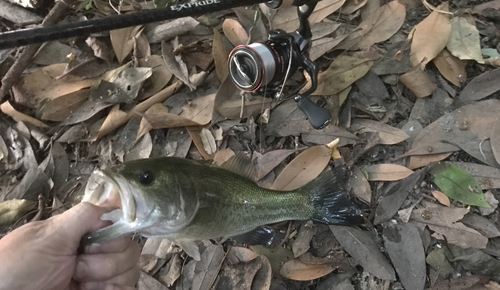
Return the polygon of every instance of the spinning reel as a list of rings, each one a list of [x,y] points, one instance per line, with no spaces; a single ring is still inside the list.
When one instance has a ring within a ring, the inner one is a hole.
[[[316,90],[318,78],[318,68],[308,57],[308,51],[311,45],[311,39],[312,35],[308,19],[319,0],[199,0],[188,4],[173,5],[169,7],[120,15],[114,15],[99,19],[94,19],[60,25],[18,30],[0,33],[0,49],[4,49],[77,36],[89,35],[89,34],[159,21],[204,14],[240,6],[264,3],[272,9],[291,5],[296,6],[301,26],[295,31],[289,34],[282,30],[275,30],[270,32],[267,41],[237,47],[230,53],[229,66],[230,76],[235,85],[244,92],[257,93],[266,96],[273,96],[278,101],[284,98],[282,94],[284,85],[290,76],[302,68],[309,75],[312,87],[302,94],[298,94],[300,88],[284,97],[294,97],[299,107],[307,116],[312,126],[316,129],[321,129],[329,123],[331,116],[329,111],[317,106],[307,97]]]
[[[244,92],[274,97],[277,101],[293,96],[298,106],[307,116],[313,128],[320,129],[326,126],[333,117],[329,111],[316,105],[308,96],[316,90],[318,81],[318,66],[308,58],[308,51],[311,46],[312,35],[308,18],[315,8],[317,1],[296,0],[291,4],[296,6],[300,24],[299,28],[290,34],[282,30],[274,30],[269,32],[268,40],[264,42],[258,42],[247,45],[240,45],[233,49],[229,57],[229,76],[237,88]],[[301,68],[309,75],[311,82],[311,88],[301,94],[296,90],[287,96],[283,96],[283,87],[288,79]],[[269,7],[274,8],[280,7],[285,0],[280,1],[270,1],[266,3]]]

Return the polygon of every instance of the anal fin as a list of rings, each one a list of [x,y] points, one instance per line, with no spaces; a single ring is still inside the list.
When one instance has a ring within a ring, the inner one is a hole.
[[[285,237],[286,233],[284,233],[279,230],[272,228],[268,226],[264,225],[265,226],[260,226],[249,232],[236,236],[230,238],[236,241],[250,245],[262,245],[269,248],[272,248],[278,245],[282,240]]]

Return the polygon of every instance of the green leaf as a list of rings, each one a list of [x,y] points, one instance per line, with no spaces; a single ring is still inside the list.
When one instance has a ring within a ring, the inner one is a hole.
[[[438,162],[431,166],[430,172],[434,177],[434,182],[441,190],[444,193],[450,198],[465,204],[470,205],[488,208],[491,206],[485,201],[485,198],[481,188],[471,175],[459,167],[445,162]]]

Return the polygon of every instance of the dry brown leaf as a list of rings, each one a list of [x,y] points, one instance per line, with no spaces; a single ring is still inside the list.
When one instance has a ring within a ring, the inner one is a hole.
[[[146,80],[139,94],[138,99],[143,100],[157,93],[167,85],[172,78],[173,74],[166,66],[161,56],[159,55],[153,55],[139,60],[139,66],[153,68],[151,77]]]
[[[399,30],[403,23],[406,15],[406,10],[404,6],[397,1],[391,1],[371,13],[369,17],[362,21],[358,27],[345,39],[338,45],[338,49],[349,49],[354,50],[366,48],[376,43],[387,40]]]
[[[312,41],[312,45],[309,51],[309,58],[313,61],[317,60],[318,59],[326,53],[333,49],[347,37],[347,35],[341,35],[341,36],[334,38],[330,37],[326,37],[315,40]]]
[[[468,103],[473,101],[477,101],[487,97],[496,92],[500,90],[500,83],[498,80],[500,77],[500,68],[498,68],[493,70],[489,70],[474,78],[466,85],[462,91],[459,96],[455,101],[462,103]]]
[[[488,58],[484,60],[484,62],[487,66],[488,65],[496,67],[500,67],[500,58],[496,57],[491,57],[493,58]]]
[[[217,147],[214,136],[212,134],[209,129],[203,128],[200,132],[200,137],[204,147],[205,153],[206,151],[209,155],[213,155],[217,150]]]
[[[261,17],[262,15],[257,13],[259,13],[258,9],[249,9],[243,6],[241,7],[233,8],[233,11],[237,14],[238,19],[245,29],[249,33],[249,37],[252,43],[253,42],[266,41],[268,36],[267,28],[264,24],[265,17]]]
[[[180,116],[184,117],[200,124],[206,124],[210,122],[212,115],[214,99],[215,99],[215,94],[209,94],[209,95],[195,99],[188,104],[183,107],[183,110]]]
[[[466,63],[458,58],[452,55],[447,49],[443,49],[433,60],[433,62],[443,76],[449,81],[457,87],[461,87],[465,82],[467,78],[467,74],[465,69]]]
[[[138,142],[136,142],[134,146],[129,150],[125,154],[123,157],[123,162],[128,162],[133,160],[144,159],[149,158],[151,154],[153,148],[152,139],[150,134],[146,133]]]
[[[365,119],[357,118],[352,121],[351,129],[356,131],[360,133],[373,132],[379,134],[379,144],[388,145],[392,145],[400,143],[409,138],[408,134],[403,130],[390,126],[381,122]]]
[[[115,53],[120,64],[124,61],[127,56],[129,55],[136,45],[137,39],[142,32],[143,29],[142,26],[132,26],[134,27],[129,27],[121,29],[113,30],[110,31],[110,37],[113,49]]]
[[[200,134],[203,127],[199,126],[188,126],[186,128],[188,132],[191,137],[194,144],[202,156],[205,160],[211,160],[212,156],[205,151],[204,147]]]
[[[171,42],[173,43],[168,43],[164,41],[161,42],[161,49],[164,62],[168,69],[180,80],[185,84],[193,91],[197,87],[191,83],[189,74],[187,66],[182,59],[182,55],[176,55],[172,52],[180,45],[177,37]]]
[[[0,225],[5,226],[9,226],[16,222],[20,219],[27,213],[35,208],[38,203],[36,201],[21,199],[15,199],[13,200],[8,200],[0,203]]]
[[[329,227],[336,239],[348,254],[352,256],[358,264],[362,266],[365,271],[380,279],[395,281],[396,277],[393,266],[391,264],[380,250],[380,246],[376,244],[372,237],[367,232],[354,227],[341,226],[335,225],[330,225]]]
[[[292,251],[288,249],[281,246],[278,246],[274,248],[269,248],[259,245],[256,246],[250,246],[250,249],[261,255],[266,257],[270,263],[272,268],[272,272],[274,277],[279,277],[279,274],[281,266],[284,262],[288,261],[294,257]]]
[[[409,9],[414,8],[420,5],[422,5],[422,1],[420,0],[400,0],[400,3],[404,5],[405,5],[406,9]]]
[[[294,150],[289,150],[284,149],[278,150],[271,151],[263,155],[254,150],[252,159],[255,166],[257,170],[257,181],[263,178],[269,173],[284,160],[293,153],[296,151]]]
[[[483,286],[488,290],[500,290],[500,284],[496,282],[492,281],[489,281],[488,283]],[[500,1],[497,1],[499,6],[500,6]]]
[[[491,136],[490,134],[491,144],[492,150],[496,160],[500,165],[500,118],[494,122],[494,123],[492,127]]]
[[[140,277],[138,281],[137,286],[138,290],[167,290],[169,289],[156,279],[145,273],[145,272],[141,271],[140,273]]]
[[[309,250],[312,237],[316,234],[316,227],[313,223],[312,221],[307,222],[301,226],[299,231],[292,243],[292,251],[294,255],[294,259],[304,254]]]
[[[45,100],[51,100],[66,95],[77,92],[83,89],[91,87],[97,83],[98,79],[83,79],[77,76],[67,75],[61,78],[57,78],[62,75],[66,67],[66,64],[54,64],[37,70],[32,73],[22,77],[19,83],[16,87],[23,95],[39,103]]]
[[[145,34],[141,33],[137,36],[136,43],[136,50],[134,53],[134,57],[136,57],[140,59],[143,58],[147,58],[145,57],[151,56],[151,49],[150,44]]]
[[[48,125],[32,117],[15,110],[9,102],[8,100],[0,105],[0,110],[5,114],[11,117],[18,122],[23,122],[28,123],[41,128],[45,128],[49,127]]]
[[[57,121],[61,121],[65,119],[75,110],[87,100],[90,95],[91,91],[90,89],[84,89],[50,100],[42,104],[39,110],[42,114],[40,118],[43,120]]]
[[[466,18],[462,17],[454,17],[451,21],[451,33],[446,47],[453,55],[463,60],[474,60],[479,63],[484,63],[481,51],[480,37],[479,32],[474,24],[470,23]]]
[[[426,166],[431,163],[441,161],[449,157],[452,153],[442,153],[440,154],[433,154],[417,156],[410,156],[410,160],[408,166],[409,169],[413,170]]]
[[[215,64],[216,73],[220,82],[223,83],[229,74],[228,69],[228,53],[225,49],[223,36],[214,28],[213,45],[212,52]]]
[[[148,99],[140,103],[130,110],[124,118],[122,118],[120,122],[114,121],[112,126],[105,128],[101,127],[98,133],[87,140],[94,141],[110,133],[121,126],[125,124],[136,115],[141,114],[145,112],[152,106],[157,103],[161,103],[174,94],[183,84],[179,80],[173,84],[162,90]]]
[[[279,273],[284,277],[292,280],[301,281],[308,281],[320,278],[327,275],[332,272],[336,268],[325,264],[308,264],[304,263],[298,259],[294,259],[284,263]]]
[[[343,14],[350,14],[355,12],[364,6],[367,2],[367,0],[347,0],[345,4],[343,5],[341,11],[339,11]]]
[[[400,77],[400,81],[418,98],[423,98],[428,96],[432,94],[437,88],[437,84],[433,83],[428,74],[421,70],[417,68],[411,71],[406,73]]]
[[[481,13],[484,9],[491,8],[497,10],[499,10],[500,8],[500,0],[495,0],[487,2],[474,6],[473,11],[479,13]]]
[[[299,27],[299,23],[297,13],[297,7],[293,6],[289,6],[278,10],[272,19],[271,24],[271,29],[281,29],[287,32],[291,32]],[[331,14],[338,10],[345,2],[345,0],[324,0],[319,2],[318,3],[314,11],[309,18],[309,22],[312,24],[318,23]]]
[[[325,0],[327,1],[322,1],[318,2],[314,11],[308,19],[311,25],[312,24],[318,23],[320,22],[330,15],[337,11],[340,7],[342,7],[345,2],[345,0]]]
[[[236,119],[247,118],[257,113],[262,113],[271,106],[272,99],[259,96],[255,96],[253,100],[249,101],[244,101],[244,103],[240,100],[231,100],[225,101],[218,107],[216,109],[220,115],[228,119]]]
[[[462,149],[470,155],[493,167],[500,167],[492,153],[490,136],[493,125],[498,119],[497,114],[500,109],[500,101],[496,99],[489,99],[463,106],[458,109],[446,114],[432,123],[421,131],[414,140],[412,148],[407,152],[399,157],[445,153],[453,152]]]
[[[304,151],[289,163],[276,179],[272,187],[275,190],[293,190],[303,186],[317,177],[326,167],[331,158],[332,150],[324,145],[320,145],[311,147]]]
[[[324,21],[311,25],[312,38],[311,39],[312,41],[317,40],[324,38],[333,33],[341,26],[341,24],[336,22],[330,21]]]
[[[209,123],[211,119],[215,94],[211,94],[206,96],[195,99],[189,104],[183,107],[182,113],[178,115],[170,113],[168,109],[162,105],[153,106],[144,113],[143,116],[151,125],[154,129],[169,128],[189,126],[205,125]]]
[[[360,59],[344,55],[341,55],[334,60],[326,70],[319,73],[318,78],[318,86],[313,95],[330,95],[338,93],[349,87],[353,83],[365,75],[369,71],[373,64],[373,61],[366,59]],[[308,85],[301,91],[307,90],[310,85],[308,81]]]
[[[247,248],[241,247],[231,247],[227,256],[227,261],[231,263],[234,261],[241,262],[248,262],[260,256],[259,255],[259,254]],[[214,160],[215,162],[215,157]]]
[[[442,204],[448,207],[450,207],[451,203],[450,204],[450,200],[443,192],[435,190],[434,190],[430,192],[432,193],[432,195]]]
[[[476,248],[480,249],[485,248],[488,241],[488,239],[477,231],[464,225],[464,224],[458,221],[462,219],[465,214],[469,212],[469,209],[463,208],[446,207],[435,204],[429,204],[427,207],[413,210],[411,217],[410,222],[422,229],[427,226],[434,232],[433,237],[440,239],[446,238],[447,243],[453,244],[465,248]]]
[[[150,132],[153,128],[149,122],[146,119],[142,118],[139,127],[137,134],[136,139],[137,140],[146,134]]]
[[[213,161],[217,166],[220,166],[227,161],[233,156],[235,155],[234,151],[230,149],[225,149],[218,151],[215,155]]]
[[[245,45],[249,43],[249,36],[246,30],[245,29],[238,20],[228,18],[223,21],[222,27],[224,34],[228,39],[234,46],[243,45]]]
[[[426,64],[436,57],[446,46],[450,37],[451,29],[451,24],[449,19],[449,15],[434,11],[415,27],[410,35],[412,39],[410,58],[411,63],[413,67],[419,66],[422,71],[425,68]],[[439,10],[448,11],[448,3],[446,2],[437,7]]]
[[[349,177],[348,186],[352,191],[354,195],[357,198],[367,204],[371,204],[372,200],[372,193],[370,185],[368,181],[361,171],[358,166],[353,166],[351,170],[352,174]]]
[[[97,136],[97,140],[98,139],[102,137],[101,132],[106,132],[110,130],[113,130],[121,125],[124,121],[126,119],[127,113],[120,110],[120,104],[115,104],[117,105],[113,106],[101,127],[101,128]]]
[[[403,166],[395,164],[377,164],[375,165],[370,165],[362,167],[361,170],[367,174],[369,181],[396,181],[401,180],[407,177],[413,173],[413,171]]]

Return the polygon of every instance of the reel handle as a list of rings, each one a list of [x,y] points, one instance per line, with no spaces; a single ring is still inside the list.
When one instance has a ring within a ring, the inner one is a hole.
[[[326,109],[318,106],[309,98],[306,96],[298,95],[294,98],[300,110],[304,112],[304,113],[308,118],[310,123],[314,129],[321,129],[325,127],[331,120],[332,116],[330,112]]]

